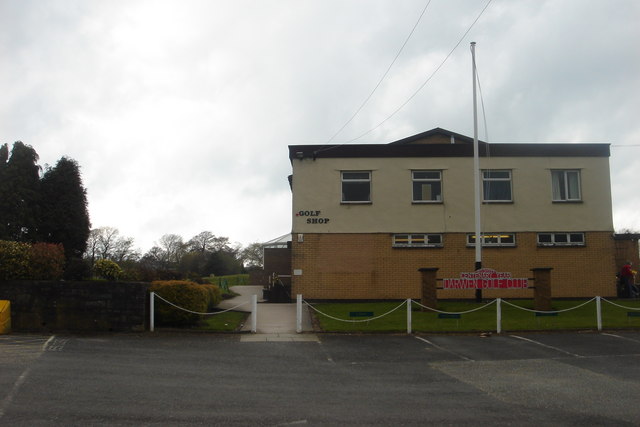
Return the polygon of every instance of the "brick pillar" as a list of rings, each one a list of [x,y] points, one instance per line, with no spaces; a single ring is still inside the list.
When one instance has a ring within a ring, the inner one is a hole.
[[[425,306],[433,309],[437,309],[437,297],[436,288],[437,282],[436,277],[438,268],[421,268],[418,270],[421,274],[421,304]],[[426,311],[426,309],[422,308],[422,311]]]
[[[533,272],[535,285],[534,292],[534,309],[541,311],[548,311],[552,310],[551,303],[551,278],[550,276],[552,268],[535,268],[530,270]]]

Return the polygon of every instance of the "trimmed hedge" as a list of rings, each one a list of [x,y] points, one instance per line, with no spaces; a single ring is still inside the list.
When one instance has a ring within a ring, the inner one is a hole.
[[[214,285],[201,285],[188,281],[171,280],[173,281],[152,281],[149,291],[154,292],[159,296],[177,306],[198,313],[210,312],[222,299],[220,289]],[[155,317],[158,325],[175,326],[187,326],[196,324],[200,319],[201,315],[192,313],[176,308],[169,304],[161,300],[156,300],[155,309]]]
[[[210,312],[222,301],[222,293],[219,287],[215,285],[208,284],[198,285],[203,288],[207,291],[209,300],[208,303],[207,311]]]
[[[31,245],[24,243],[0,240],[0,280],[29,279],[29,256]]]
[[[0,240],[0,280],[60,280],[63,276],[65,264],[64,248],[62,244],[40,243],[31,244],[12,241],[4,241]]]
[[[58,280],[62,279],[64,271],[65,261],[64,249],[62,244],[42,243],[36,243],[31,246],[29,256],[29,275],[32,280]]]

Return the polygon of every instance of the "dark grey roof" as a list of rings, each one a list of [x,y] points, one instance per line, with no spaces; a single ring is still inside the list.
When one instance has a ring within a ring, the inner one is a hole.
[[[473,157],[473,139],[466,136],[438,128],[386,144],[354,144],[332,145],[289,145],[289,159],[304,158],[372,158],[399,157]],[[488,143],[479,141],[479,155],[485,157],[609,157],[610,153],[609,144],[597,143]],[[452,137],[455,143],[434,143],[428,141]]]

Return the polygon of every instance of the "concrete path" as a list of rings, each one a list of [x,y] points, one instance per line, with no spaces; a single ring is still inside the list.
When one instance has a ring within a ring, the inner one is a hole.
[[[285,304],[273,303],[267,303],[262,300],[262,286],[235,286],[230,289],[240,295],[224,301],[216,307],[220,309],[228,309],[239,306],[233,310],[240,311],[251,312],[251,295],[258,295],[257,320],[257,334],[265,334],[270,337],[257,337],[252,340],[265,341],[297,341],[301,339],[300,337],[296,338],[296,303]],[[307,306],[303,304],[302,317],[302,328],[303,332],[308,332],[313,331],[310,314]],[[250,315],[241,331],[251,331],[252,319]]]

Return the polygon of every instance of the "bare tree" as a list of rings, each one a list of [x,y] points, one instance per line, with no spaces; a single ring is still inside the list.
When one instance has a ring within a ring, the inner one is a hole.
[[[120,237],[119,229],[112,227],[101,227],[90,231],[87,243],[87,248],[85,252],[85,258],[91,260],[92,266],[96,259],[108,259],[119,263],[123,261],[134,260],[138,259],[139,255],[134,247],[134,239],[130,237]]]
[[[140,255],[134,247],[134,238],[128,237],[118,238],[113,248],[112,255],[112,259],[118,263],[121,263],[125,261],[134,261],[139,259]]]
[[[178,264],[181,258],[185,252],[185,245],[181,236],[174,234],[165,234],[160,238],[159,243],[160,248],[163,250],[165,259],[168,264]]]
[[[100,258],[105,259],[110,259],[113,249],[116,244],[119,234],[119,229],[112,227],[102,227],[98,229],[99,231],[99,241],[98,246],[99,254]]]
[[[212,252],[216,243],[216,236],[212,232],[208,231],[203,231],[190,239],[187,243],[188,249],[191,252],[200,252],[198,253]]]

